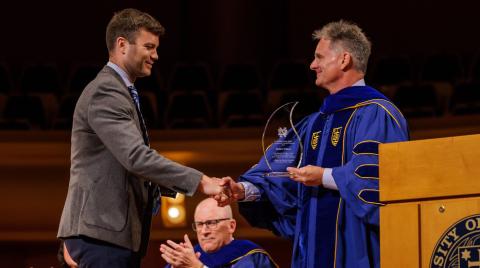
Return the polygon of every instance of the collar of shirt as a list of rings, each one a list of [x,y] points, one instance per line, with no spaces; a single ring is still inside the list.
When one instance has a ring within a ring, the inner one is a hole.
[[[363,79],[361,79],[359,80],[352,85],[352,87],[355,86],[365,86],[366,84],[365,85],[365,80]]]
[[[107,64],[107,66],[111,67],[114,70],[119,74],[126,85],[128,87],[134,86],[134,85],[128,78],[128,76],[126,72],[121,68],[117,65],[109,61]]]

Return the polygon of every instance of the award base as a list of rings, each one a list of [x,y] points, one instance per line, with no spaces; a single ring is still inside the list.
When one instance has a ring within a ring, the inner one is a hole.
[[[264,177],[274,177],[285,178],[289,178],[291,174],[288,172],[269,172],[264,174]]]

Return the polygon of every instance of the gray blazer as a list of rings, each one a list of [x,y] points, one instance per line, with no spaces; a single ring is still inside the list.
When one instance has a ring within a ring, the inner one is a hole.
[[[86,86],[78,101],[74,112],[71,139],[71,163],[69,187],[59,226],[57,237],[61,238],[82,235],[104,241],[136,251],[140,249],[140,244],[148,241],[141,241],[142,222],[147,202],[148,191],[143,182],[148,180],[159,185],[190,196],[195,192],[203,174],[197,170],[183,166],[164,157],[144,144],[141,128],[135,105],[123,80],[112,68],[105,66],[93,81]]]

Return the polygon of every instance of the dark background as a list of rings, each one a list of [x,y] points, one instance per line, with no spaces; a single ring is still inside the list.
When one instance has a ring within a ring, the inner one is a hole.
[[[383,56],[408,54],[419,61],[426,55],[439,51],[457,52],[467,64],[479,49],[478,18],[478,5],[473,1],[437,1],[431,0],[373,1],[237,0],[212,0],[194,1],[184,0],[156,1],[151,0],[129,1],[94,1],[12,1],[3,3],[0,19],[2,37],[0,60],[17,69],[26,63],[51,62],[63,66],[86,61],[105,62],[107,58],[104,36],[106,25],[114,12],[127,7],[134,7],[150,13],[162,23],[168,33],[161,41],[159,66],[166,75],[174,62],[181,61],[204,61],[211,65],[213,71],[228,63],[245,62],[255,62],[266,75],[275,62],[281,59],[300,59],[311,61],[315,44],[311,39],[311,32],[329,21],[343,19],[354,21],[362,27],[373,42],[372,61]]]
[[[233,63],[249,63],[258,67],[265,88],[275,64],[283,60],[294,60],[310,64],[316,43],[311,38],[312,32],[330,21],[344,19],[355,22],[362,27],[373,44],[366,80],[368,84],[376,84],[379,60],[391,57],[406,57],[410,60],[412,71],[410,79],[413,85],[421,78],[421,71],[427,58],[436,53],[454,54],[460,61],[460,75],[453,81],[448,81],[453,90],[463,80],[470,79],[470,68],[480,53],[479,8],[475,1],[448,1],[420,0],[387,1],[241,0],[141,0],[135,1],[111,0],[57,1],[2,1],[0,20],[0,64],[8,69],[13,88],[2,96],[4,100],[19,93],[23,71],[28,65],[42,64],[57,65],[62,87],[66,87],[71,72],[80,64],[106,64],[108,57],[105,42],[105,28],[114,12],[131,6],[154,15],[166,29],[166,36],[160,40],[159,61],[156,66],[164,88],[168,86],[168,79],[175,65],[181,62],[204,62],[209,66],[215,83],[219,80],[222,68]],[[21,239],[0,238],[0,260],[4,267],[45,267],[56,266],[54,255],[58,243],[52,234],[47,240],[42,237],[30,242],[28,230],[36,230],[34,224],[48,223],[47,232],[55,232],[67,185],[68,169],[68,128],[64,128],[61,139],[50,138],[63,141],[66,152],[62,155],[62,174],[56,174],[57,166],[37,177],[29,174],[22,176],[12,170],[10,177],[3,171],[16,168],[3,163],[0,181],[4,187],[6,182],[17,191],[12,192],[10,201],[1,199],[3,211],[15,210],[17,199],[27,190],[37,194],[43,209],[51,212],[43,218],[37,217]],[[421,120],[408,120],[415,139],[478,133],[480,98],[477,94],[476,117],[462,117],[448,111],[429,115]],[[288,267],[292,246],[286,241],[249,233],[252,238],[270,251],[283,267]],[[160,235],[153,239],[148,256],[144,261],[145,267],[159,267],[162,263],[157,250],[164,237]],[[4,130],[0,131],[0,141],[9,144],[12,140],[29,139],[37,135],[51,137],[51,133],[42,129],[31,134],[11,135]],[[212,124],[214,131],[191,134],[186,143],[201,140],[204,135],[218,138],[218,124]],[[0,215],[0,224],[7,234],[15,225],[8,214]],[[246,135],[241,131],[224,133],[227,140],[238,140],[241,147],[246,143],[241,138]],[[231,176],[238,175],[256,160],[247,159]],[[223,175],[213,161],[206,160],[214,175]],[[248,134],[249,139],[260,139],[262,129],[258,128]],[[50,182],[43,188],[53,188],[52,192],[33,188],[31,181],[41,185]],[[33,163],[19,169],[36,173],[37,164]],[[38,155],[32,152],[32,160],[49,154],[49,147]],[[25,180],[29,184],[23,188],[14,186]],[[8,160],[4,148],[0,148],[0,154]],[[26,223],[19,221],[20,233]],[[171,148],[185,148],[175,144]],[[30,204],[30,199],[25,198],[24,203]],[[160,140],[153,134],[152,141]],[[0,110],[4,109],[0,97]],[[181,237],[182,229],[175,237]],[[243,222],[242,227],[250,228]],[[159,122],[157,128],[163,130]]]

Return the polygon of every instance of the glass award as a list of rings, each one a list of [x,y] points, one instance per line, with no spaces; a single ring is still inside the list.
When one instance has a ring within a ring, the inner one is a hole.
[[[294,125],[301,119],[295,116],[294,110],[298,103],[299,102],[289,102],[277,108],[269,117],[264,128],[262,136],[262,148],[266,164],[268,167],[269,171],[264,174],[265,177],[289,177],[289,174],[286,169],[288,167],[300,167],[303,155],[303,145],[298,132]]]

